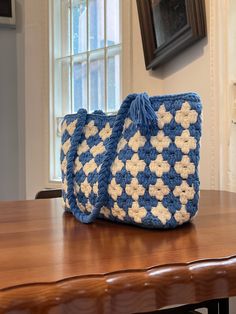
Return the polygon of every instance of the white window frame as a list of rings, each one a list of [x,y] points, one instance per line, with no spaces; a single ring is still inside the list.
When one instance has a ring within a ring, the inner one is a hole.
[[[51,165],[54,164],[54,152],[52,151],[53,147],[51,139],[55,136],[52,125],[52,119],[54,119],[54,106],[53,102],[54,88],[53,90],[54,82],[54,72],[53,65],[54,61],[53,24],[52,16],[53,12],[53,1],[49,1],[49,94],[48,115],[49,119],[48,121],[47,130],[49,135],[47,138],[47,153],[46,151],[47,158],[46,163],[45,188],[56,188],[60,187],[60,180],[54,179],[56,180],[51,179]],[[132,5],[131,1],[126,1],[122,0],[121,3],[121,39],[122,43],[121,58],[121,100],[129,93],[131,92],[131,74],[132,68],[131,57],[132,47],[131,42],[132,36],[131,32],[132,24]],[[108,48],[101,48],[106,50]],[[87,58],[89,54],[87,51]]]

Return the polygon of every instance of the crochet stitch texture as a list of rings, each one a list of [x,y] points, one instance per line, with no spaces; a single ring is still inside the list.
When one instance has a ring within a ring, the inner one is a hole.
[[[61,168],[62,172],[62,184],[64,207],[82,222],[87,223],[94,221],[97,217],[149,228],[174,228],[192,219],[198,210],[199,190],[199,181],[198,170],[201,129],[201,104],[199,96],[194,93],[149,97],[145,94],[131,94],[124,100],[119,111],[116,116],[107,116],[100,110],[88,115],[85,109],[80,109],[77,114],[66,115],[62,123]]]

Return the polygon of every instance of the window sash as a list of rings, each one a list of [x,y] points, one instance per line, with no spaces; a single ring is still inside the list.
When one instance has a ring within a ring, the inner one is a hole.
[[[108,89],[109,63],[113,66],[117,64],[117,59],[119,64],[118,73],[114,73],[114,80],[119,80],[119,88],[117,88],[115,96],[120,102],[122,85],[121,84],[121,71],[122,59],[121,61],[122,46],[121,42],[113,44],[107,42],[107,16],[106,11],[108,0],[104,0],[104,42],[105,46],[97,49],[90,49],[89,38],[89,13],[86,9],[86,46],[87,50],[82,52],[74,52],[73,41],[73,36],[72,13],[71,9],[73,0],[54,0],[53,17],[53,37],[54,41],[53,46],[53,56],[52,61],[53,81],[52,85],[53,89],[51,121],[50,124],[51,128],[50,159],[50,180],[60,180],[58,168],[59,158],[58,148],[60,145],[60,123],[64,115],[75,111],[74,92],[74,75],[76,67],[80,68],[80,65],[84,65],[86,69],[85,82],[83,86],[83,92],[86,96],[86,101],[82,104],[89,112],[92,111],[91,104],[92,97],[91,92],[91,65],[101,62],[103,62],[103,78],[99,81],[103,81],[104,89],[104,100],[100,101],[103,110],[106,112],[114,111],[113,104],[108,102],[110,97]],[[119,38],[121,39],[120,22],[119,24]],[[90,0],[86,0],[87,7]],[[58,6],[58,1],[63,4]],[[60,86],[60,90],[54,87]],[[57,41],[56,38],[62,38]],[[119,18],[121,21],[121,13]],[[121,0],[119,4],[121,7]],[[117,96],[117,89],[119,94]],[[113,109],[109,111],[110,107]],[[56,25],[61,27],[55,27]]]

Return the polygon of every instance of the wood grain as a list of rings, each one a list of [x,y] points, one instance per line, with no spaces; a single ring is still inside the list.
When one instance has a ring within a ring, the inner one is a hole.
[[[175,230],[164,231],[150,230],[102,221],[89,225],[82,225],[70,215],[63,212],[60,200],[46,200],[7,202],[0,202],[0,313],[130,313],[150,311],[168,306],[187,303],[194,303],[206,300],[236,295],[236,194],[216,191],[203,191],[201,194],[200,211],[194,222]]]

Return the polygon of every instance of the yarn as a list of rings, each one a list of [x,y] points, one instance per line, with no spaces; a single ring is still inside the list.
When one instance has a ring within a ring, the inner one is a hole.
[[[130,106],[130,116],[132,120],[137,126],[139,128],[142,135],[146,135],[152,133],[157,130],[157,117],[154,110],[151,105],[148,95],[145,93],[141,93],[143,94],[138,94],[134,100],[132,102]]]
[[[197,169],[199,160],[199,143],[201,132],[201,104],[198,96],[192,93],[186,94],[151,97],[145,93],[141,94],[132,94],[126,97],[116,116],[106,116],[101,110],[89,115],[85,109],[80,109],[77,114],[67,115],[62,124],[63,131],[62,138],[61,160],[63,197],[66,210],[71,212],[78,220],[84,223],[91,223],[98,217],[137,225],[150,228],[173,228],[190,220],[196,214],[198,207],[199,178]]]

